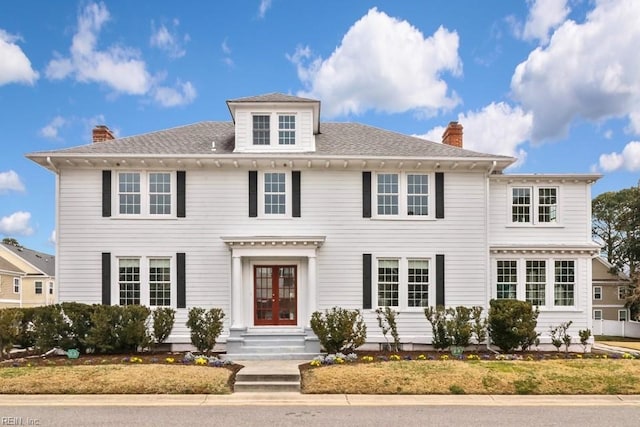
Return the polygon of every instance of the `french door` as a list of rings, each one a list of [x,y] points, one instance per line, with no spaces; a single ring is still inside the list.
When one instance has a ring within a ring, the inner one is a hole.
[[[255,325],[297,325],[297,267],[289,265],[256,266],[254,268],[254,319]]]

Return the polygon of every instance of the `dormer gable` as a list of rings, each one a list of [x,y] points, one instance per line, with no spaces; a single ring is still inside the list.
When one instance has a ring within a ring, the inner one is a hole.
[[[319,132],[320,101],[316,100],[277,93],[228,100],[227,104],[233,120],[235,132],[235,152],[239,153],[315,152],[315,137]]]

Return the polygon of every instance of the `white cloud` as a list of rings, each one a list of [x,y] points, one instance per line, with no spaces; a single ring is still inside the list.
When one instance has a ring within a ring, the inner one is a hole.
[[[166,52],[168,56],[175,59],[182,57],[187,53],[183,46],[183,43],[189,41],[189,36],[187,35],[181,37],[178,33],[177,28],[179,24],[179,20],[175,19],[173,21],[173,32],[162,23],[159,28],[155,29],[155,25],[152,21],[152,34],[150,40],[150,45]]]
[[[175,88],[163,86],[157,87],[154,92],[154,98],[161,106],[166,107],[182,106],[191,103],[197,96],[196,90],[190,82],[181,83],[179,80]]]
[[[234,66],[234,62],[232,58],[231,57],[232,50],[228,43],[228,41],[226,37],[221,44],[221,49],[224,55],[223,61],[228,67],[232,67]]]
[[[58,140],[60,139],[59,135],[59,131],[61,127],[65,125],[67,122],[64,118],[60,116],[56,116],[45,126],[39,131],[40,135],[45,138],[54,140]]]
[[[7,235],[20,235],[27,236],[33,234],[34,230],[29,224],[32,215],[29,212],[19,211],[7,216],[0,218],[0,233]]]
[[[131,48],[114,45],[104,50],[98,50],[98,36],[105,23],[110,19],[109,12],[104,4],[91,3],[84,8],[79,15],[77,32],[74,34],[69,57],[60,56],[50,61],[46,69],[46,74],[49,79],[62,79],[72,75],[78,82],[94,82],[104,84],[119,93],[138,95],[145,94],[150,88],[152,78],[147,71],[145,62],[139,58],[139,53]]]
[[[566,135],[572,121],[579,117],[598,123],[612,117],[629,117],[631,131],[640,134],[640,57],[637,53],[637,48],[640,44],[640,1],[596,0],[594,9],[587,14],[585,22],[580,24],[570,20],[563,23],[554,33],[548,46],[535,48],[525,61],[517,66],[511,81],[511,87],[514,98],[527,110],[532,111],[534,119],[532,137],[534,141],[556,138]]]
[[[0,28],[0,86],[11,83],[24,83],[33,85],[40,75],[32,69],[30,60],[16,43],[20,38],[10,34]]]
[[[607,154],[602,154],[599,159],[599,165],[602,170],[606,172],[610,172],[622,169],[633,172],[640,171],[640,141],[630,141],[624,148],[621,153],[614,152]]]
[[[273,0],[260,0],[260,3],[258,13],[258,17],[262,19],[263,18],[265,17],[267,10],[271,7],[272,1]]]
[[[545,45],[549,39],[549,32],[557,27],[564,22],[571,9],[567,6],[568,0],[528,0],[530,7],[529,14],[522,30],[521,37],[525,40],[538,40]]]
[[[54,245],[56,244],[56,229],[52,230],[51,234],[48,240],[49,244]]]
[[[6,192],[11,191],[16,191],[21,192],[25,190],[24,184],[22,182],[18,174],[14,170],[10,170],[5,172],[0,172],[0,194],[8,193]]]
[[[520,107],[513,107],[503,102],[489,104],[479,111],[470,111],[459,114],[457,120],[464,127],[463,148],[480,152],[517,157],[519,160],[516,166],[523,163],[527,153],[520,147],[523,143],[529,140],[532,127],[532,115],[523,111]],[[440,143],[446,127],[438,126],[424,134],[415,136]]]
[[[370,110],[398,113],[412,110],[427,115],[452,108],[460,102],[455,93],[448,93],[448,86],[441,76],[445,71],[457,76],[461,73],[462,65],[458,53],[459,38],[457,34],[442,27],[438,28],[433,35],[426,37],[416,28],[406,21],[401,21],[373,8],[347,31],[340,44],[327,59],[314,58],[309,47],[299,47],[294,54],[287,56],[297,67],[298,76],[307,89],[300,92],[300,96],[323,99],[323,113],[329,116],[360,114]]]

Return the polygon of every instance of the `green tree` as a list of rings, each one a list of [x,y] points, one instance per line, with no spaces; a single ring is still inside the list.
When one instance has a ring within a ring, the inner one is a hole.
[[[603,245],[603,253],[610,264],[614,266],[612,273],[623,271],[628,272],[633,284],[634,290],[628,301],[633,317],[637,318],[640,311],[640,287],[638,286],[640,277],[640,187],[633,187],[614,192],[605,192],[592,200],[592,231],[595,240]]]
[[[9,237],[5,237],[4,239],[3,237],[2,243],[14,246],[19,247],[21,246],[19,242],[14,238]]]

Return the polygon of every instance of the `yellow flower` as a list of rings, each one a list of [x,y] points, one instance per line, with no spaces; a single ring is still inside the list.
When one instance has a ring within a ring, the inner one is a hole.
[[[196,359],[195,362],[196,365],[207,365],[208,361],[207,359],[203,357],[200,357]]]
[[[310,363],[311,366],[317,367],[321,365],[321,362],[318,360],[312,360]]]
[[[175,362],[175,359],[171,357],[167,357],[165,360],[165,362],[171,364]]]
[[[364,362],[371,362],[373,361],[373,357],[371,356],[364,356],[360,359]]]
[[[389,356],[389,359],[392,361],[397,361],[401,360],[401,357],[400,356],[396,354],[393,354]]]
[[[420,360],[426,360],[426,356],[423,354],[419,354],[421,355],[418,355],[417,359]]]
[[[444,354],[440,356],[440,360],[444,360],[443,361],[449,360],[449,356],[445,354]]]

